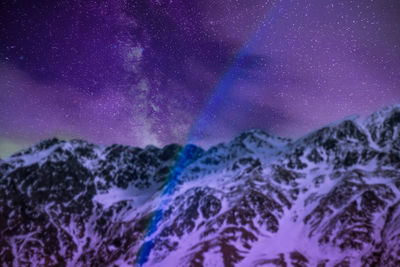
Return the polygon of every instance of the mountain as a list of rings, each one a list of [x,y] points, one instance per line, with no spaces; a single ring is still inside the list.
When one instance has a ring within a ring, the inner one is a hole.
[[[152,146],[141,148],[118,145],[100,146],[79,140],[65,141],[53,139],[43,141],[0,162],[0,262],[5,266],[316,266],[400,266],[400,105],[385,108],[363,119],[354,116],[328,125],[296,140],[277,137],[259,130],[246,131],[227,143],[217,145],[207,150],[193,145],[182,146],[173,144],[160,148]]]

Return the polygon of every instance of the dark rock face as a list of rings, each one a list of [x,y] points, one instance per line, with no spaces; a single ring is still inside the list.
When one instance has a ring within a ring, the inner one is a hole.
[[[369,131],[371,135],[372,140],[377,143],[381,147],[389,147],[396,150],[399,150],[400,134],[399,130],[400,128],[400,105],[388,107],[371,115],[366,122],[366,126]]]
[[[118,145],[102,147],[79,140],[63,141],[56,139],[45,140],[0,162],[0,261],[3,266],[129,266],[135,265],[158,266],[293,266],[400,266],[400,106],[394,106],[375,113],[362,122],[352,118],[327,126],[295,141],[270,135],[257,129],[243,133],[228,143],[215,146],[206,151],[193,145],[182,146],[173,144],[160,148],[152,146],[141,148]]]

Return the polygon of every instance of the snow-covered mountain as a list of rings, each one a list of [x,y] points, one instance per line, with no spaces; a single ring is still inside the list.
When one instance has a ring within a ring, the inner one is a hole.
[[[174,144],[159,148],[152,146],[141,148],[118,145],[104,147],[77,140],[65,141],[54,139],[44,141],[5,160],[0,163],[0,261],[3,266],[316,266],[400,266],[400,105],[386,108],[371,115],[364,120],[353,117],[328,125],[297,140],[291,140],[274,136],[258,130],[246,131],[228,143],[215,146],[206,151],[193,145],[181,146]]]

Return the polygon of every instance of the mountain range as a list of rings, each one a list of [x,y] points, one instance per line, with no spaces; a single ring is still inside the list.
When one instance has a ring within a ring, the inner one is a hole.
[[[0,261],[3,266],[252,266],[336,266],[400,266],[400,104],[381,109],[365,118],[350,117],[328,125],[295,140],[275,136],[260,130],[245,131],[227,143],[222,143],[205,150],[197,146],[171,144],[161,148],[150,145],[144,148],[119,145],[102,146],[79,140],[62,141],[55,138],[43,141],[0,162]]]

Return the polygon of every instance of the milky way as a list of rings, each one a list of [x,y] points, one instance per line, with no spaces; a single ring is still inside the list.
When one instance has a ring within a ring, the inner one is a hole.
[[[4,147],[13,147],[18,144],[30,144],[49,137],[80,138],[102,144],[118,143],[142,146],[149,144],[162,145],[173,142],[185,143],[190,132],[195,142],[206,146],[228,139],[244,130],[258,128],[283,136],[295,137],[315,128],[355,113],[365,115],[383,106],[400,102],[400,5],[399,1],[229,1],[135,1],[125,0],[89,1],[16,1],[1,1],[0,12],[0,148],[2,157],[8,154]]]

